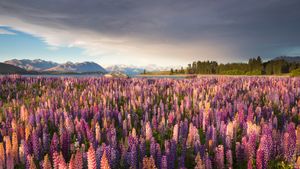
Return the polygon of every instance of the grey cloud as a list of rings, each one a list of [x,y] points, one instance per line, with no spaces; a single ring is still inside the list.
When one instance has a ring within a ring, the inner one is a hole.
[[[176,46],[176,44],[192,44],[196,45],[200,42],[204,42],[208,41],[212,44],[220,44],[232,50],[232,54],[237,55],[231,58],[238,57],[246,58],[258,55],[262,55],[267,57],[280,55],[284,51],[289,48],[300,47],[300,1],[296,0],[282,1],[278,0],[268,1],[252,0],[246,1],[230,0],[224,1],[176,0],[136,0],[99,0],[101,1],[87,0],[83,1],[77,0],[53,0],[45,1],[23,0],[2,0],[0,3],[0,15],[8,16],[12,16],[33,24],[44,25],[51,27],[68,29],[68,28],[88,30],[109,36],[118,37],[129,37],[146,44],[167,43]]]

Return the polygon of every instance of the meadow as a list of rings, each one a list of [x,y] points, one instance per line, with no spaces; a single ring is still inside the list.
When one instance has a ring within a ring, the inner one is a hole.
[[[280,77],[256,77],[206,76],[190,79],[180,79],[160,78],[156,79],[138,78],[113,78],[95,77],[81,78],[2,76],[0,82],[0,169],[22,168],[33,169],[37,168],[46,169],[106,169],[111,168],[154,169],[192,168],[199,169],[252,168],[256,169],[277,168],[300,168],[300,78]]]

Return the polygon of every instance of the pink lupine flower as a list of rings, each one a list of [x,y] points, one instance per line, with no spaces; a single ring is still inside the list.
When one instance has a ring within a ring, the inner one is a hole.
[[[5,152],[3,144],[3,142],[0,142],[0,168],[3,169],[5,168]]]
[[[96,156],[94,149],[92,145],[91,145],[89,149],[87,154],[88,164],[88,169],[95,169],[97,168],[96,164],[97,164],[96,162],[96,158],[95,154]]]
[[[146,140],[150,140],[152,137],[152,130],[149,122],[147,122],[146,125]]]

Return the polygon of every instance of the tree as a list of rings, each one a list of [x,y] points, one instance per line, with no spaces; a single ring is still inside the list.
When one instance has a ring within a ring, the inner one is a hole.
[[[173,68],[171,68],[170,73],[171,75],[175,73],[174,72]]]

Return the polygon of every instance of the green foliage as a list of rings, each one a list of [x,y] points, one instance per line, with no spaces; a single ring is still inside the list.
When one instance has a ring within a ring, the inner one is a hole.
[[[300,76],[300,68],[294,70],[292,70],[290,74],[292,77]]]
[[[199,134],[200,138],[200,140],[201,144],[205,144],[206,136],[204,132],[202,127],[198,129]]]
[[[145,141],[146,147],[146,156],[149,157],[150,157],[150,141],[148,140]]]
[[[274,60],[268,61],[263,63],[261,58],[259,55],[257,58],[253,58],[249,59],[248,63],[235,63],[219,64],[215,61],[196,61],[190,64],[188,64],[186,71],[187,74],[214,74],[237,75],[264,75],[262,74],[269,75],[279,75],[289,73],[291,73],[291,76],[299,76],[300,74],[300,64],[298,63],[290,63],[284,60]],[[176,69],[171,69],[170,73],[172,74],[176,74],[177,72],[184,73],[183,68],[179,71]]]
[[[245,74],[245,72],[237,69],[232,69],[234,70],[229,70],[221,72],[220,73],[220,74],[229,75],[241,75]]]
[[[194,168],[196,164],[195,163],[195,157],[194,152],[192,148],[187,148],[186,150],[185,163],[185,167],[188,168]]]
[[[247,75],[262,75],[262,71],[259,69],[255,69],[257,70],[250,71],[245,74]]]
[[[268,164],[268,169],[293,169],[293,166],[282,160],[270,160]]]

